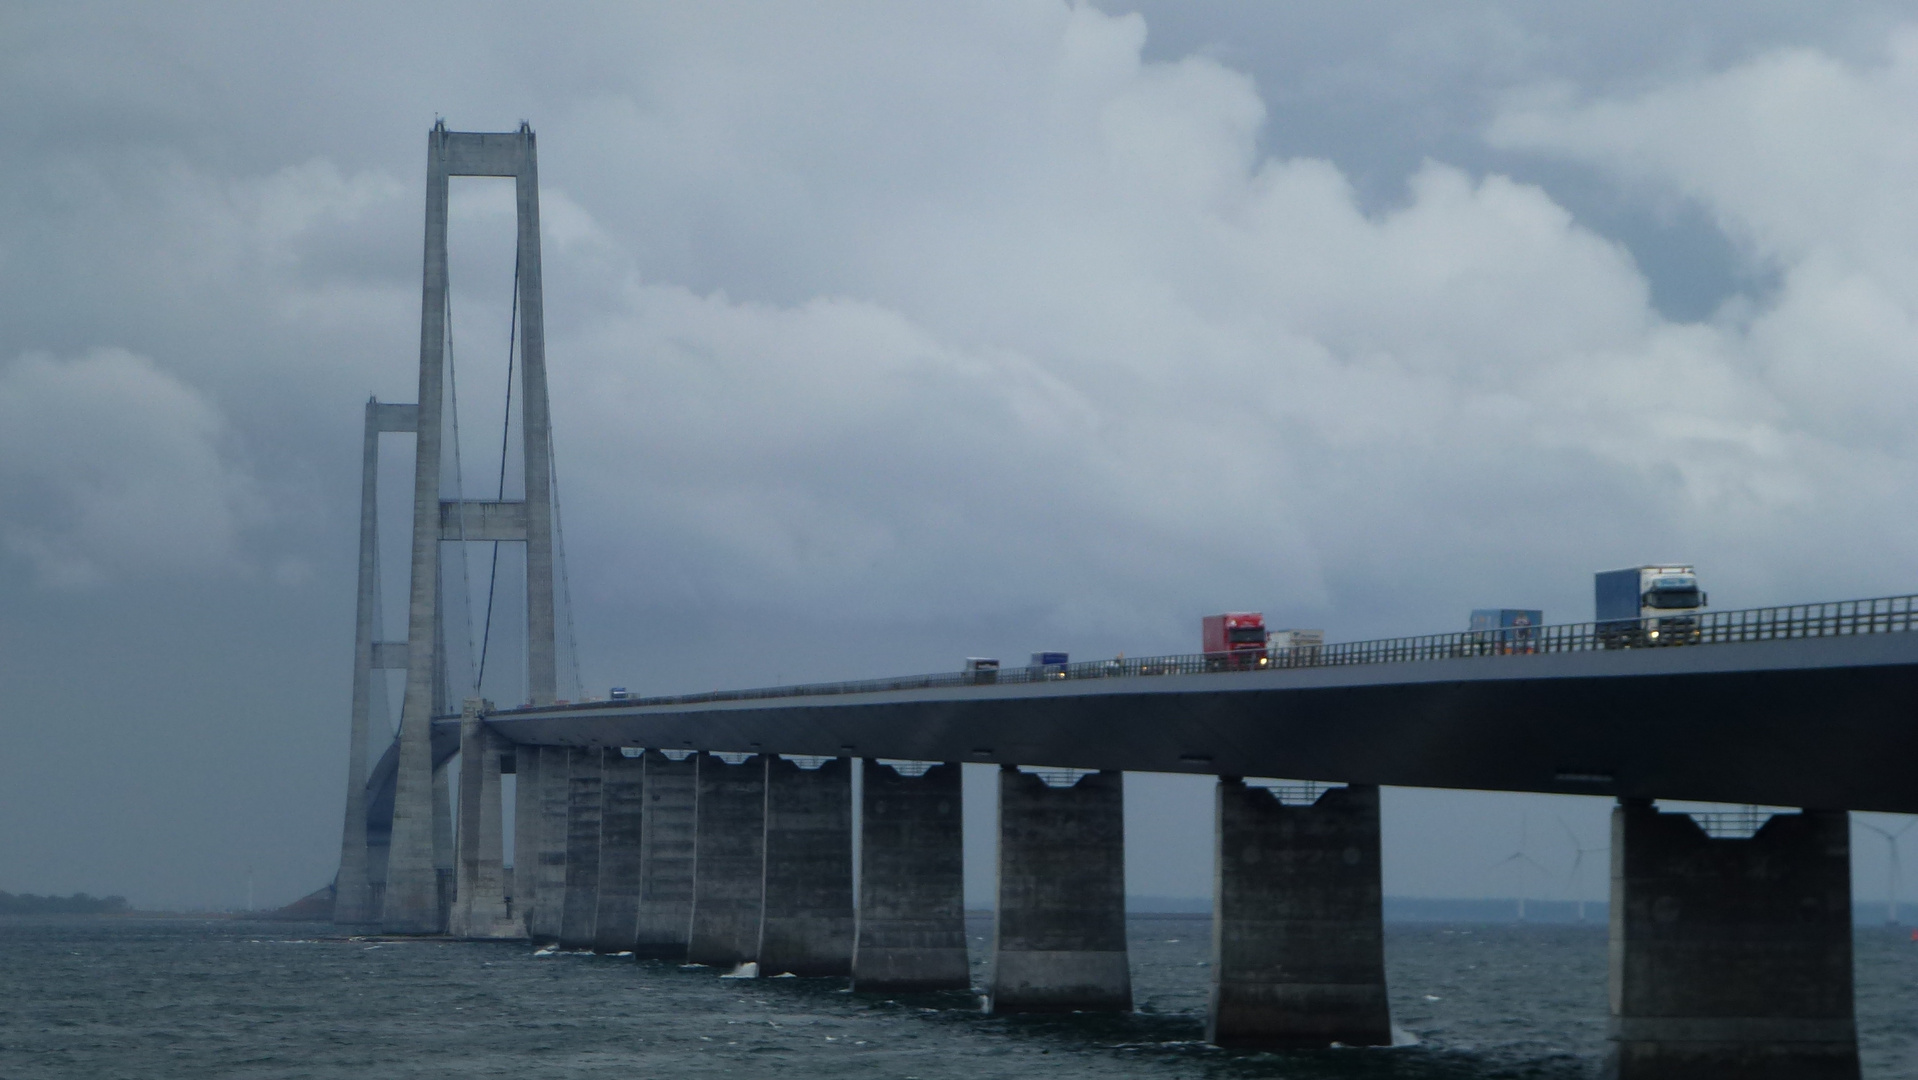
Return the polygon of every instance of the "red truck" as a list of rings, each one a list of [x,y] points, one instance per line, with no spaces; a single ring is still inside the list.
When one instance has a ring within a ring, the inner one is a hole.
[[[1267,664],[1267,634],[1261,613],[1245,613],[1241,612],[1205,616],[1202,621],[1202,638],[1207,670],[1245,670],[1263,667]]]

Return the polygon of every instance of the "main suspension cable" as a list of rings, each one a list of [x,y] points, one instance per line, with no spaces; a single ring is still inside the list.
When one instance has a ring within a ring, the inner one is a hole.
[[[516,255],[509,329],[508,362],[497,499],[504,502],[504,487],[510,442],[510,427],[512,400],[521,264],[517,249]],[[488,594],[482,641],[479,653],[477,685],[483,680],[490,644],[490,633],[496,587],[500,541],[494,541],[493,545]]]

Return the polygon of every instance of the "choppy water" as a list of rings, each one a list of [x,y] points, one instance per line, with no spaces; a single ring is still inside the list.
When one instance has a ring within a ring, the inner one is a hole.
[[[1144,917],[1130,922],[1138,1013],[1128,1017],[999,1018],[981,1015],[968,994],[897,1001],[854,996],[833,980],[721,980],[713,970],[593,956],[536,956],[525,944],[342,941],[327,928],[221,922],[48,919],[0,919],[0,1078],[211,1078],[509,1077],[513,1078],[767,1076],[809,1078],[1172,1077],[1421,1078],[1589,1077],[1602,1053],[1606,938],[1602,926],[1388,926],[1388,962],[1395,1022],[1418,1042],[1391,1049],[1281,1054],[1234,1054],[1200,1045],[1210,924],[1202,917]],[[1868,928],[1858,935],[1858,1010],[1867,1078],[1918,1078],[1918,947],[1902,932]],[[974,956],[983,956],[988,925],[977,923]]]

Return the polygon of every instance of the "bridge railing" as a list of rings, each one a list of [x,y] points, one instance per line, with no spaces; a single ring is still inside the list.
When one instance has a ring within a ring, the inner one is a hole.
[[[1248,664],[1217,653],[1096,660],[1066,664],[1007,668],[989,672],[946,672],[903,677],[711,692],[595,703],[608,706],[677,705],[793,697],[841,695],[988,684],[1020,684],[1068,680],[1142,677],[1280,668],[1302,668],[1623,649],[1688,647],[1741,642],[1903,632],[1918,629],[1918,596],[1893,597],[1670,616],[1655,620],[1517,627],[1275,649],[1264,660]]]

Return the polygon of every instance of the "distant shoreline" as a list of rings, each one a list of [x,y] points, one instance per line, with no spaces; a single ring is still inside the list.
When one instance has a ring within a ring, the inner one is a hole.
[[[142,910],[129,909],[122,911],[100,912],[50,911],[0,911],[0,920],[49,919],[47,918],[108,921],[113,920],[246,920],[269,921],[264,912],[245,912]]]
[[[132,908],[125,897],[116,895],[97,898],[81,891],[65,896],[26,893],[16,894],[0,891],[0,915],[50,915],[61,914],[84,915],[109,915],[127,912]]]

